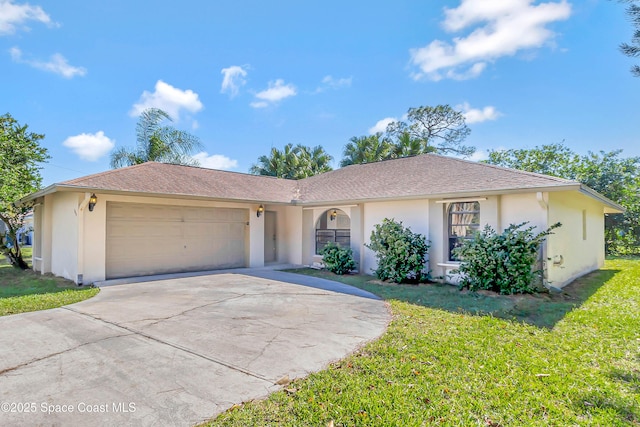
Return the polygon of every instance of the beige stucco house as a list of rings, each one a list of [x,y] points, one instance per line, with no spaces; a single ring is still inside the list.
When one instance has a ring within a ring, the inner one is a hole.
[[[560,288],[577,277],[602,266],[604,261],[604,215],[622,211],[620,206],[577,182],[431,154],[347,167],[298,181],[193,167],[179,166],[152,162],[88,176],[52,185],[26,198],[35,202],[33,267],[37,271],[57,275],[85,284],[116,278],[164,273],[240,267],[260,267],[270,263],[311,264],[322,259],[316,253],[330,240],[352,247],[360,271],[370,273],[376,262],[374,254],[365,247],[374,226],[386,218],[395,218],[430,239],[429,267],[433,275],[445,277],[457,264],[450,251],[455,244],[486,224],[501,230],[509,225],[528,221],[540,231],[559,221],[564,225],[549,237],[543,248],[545,283]]]

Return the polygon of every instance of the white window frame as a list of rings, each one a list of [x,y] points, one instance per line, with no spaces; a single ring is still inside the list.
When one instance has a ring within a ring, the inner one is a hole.
[[[446,211],[446,257],[449,263],[454,262],[452,263],[460,262],[460,260],[453,258],[452,251],[456,244],[452,247],[453,240],[459,241],[471,239],[474,233],[480,230],[480,218],[481,206],[480,201],[476,199],[477,200],[467,200],[453,201],[448,204]],[[473,215],[470,222],[463,222],[452,224],[452,215]],[[471,234],[467,231],[464,236],[453,235],[452,231],[454,227],[463,227],[471,229]],[[477,205],[477,209],[467,210],[460,210],[452,211],[456,206],[471,203]],[[477,222],[473,222],[475,218]]]

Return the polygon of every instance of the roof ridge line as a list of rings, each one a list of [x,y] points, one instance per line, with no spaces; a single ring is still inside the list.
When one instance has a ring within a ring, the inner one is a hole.
[[[466,159],[462,159],[454,157],[433,153],[427,153],[424,155],[430,155],[453,160],[459,161],[476,165],[487,166],[492,168],[509,172],[517,174],[525,174],[539,177],[544,178],[556,180],[560,182],[564,182],[579,183],[579,181],[559,177],[551,175],[533,172],[521,170],[493,164],[489,163],[484,163],[481,161],[475,161]]]

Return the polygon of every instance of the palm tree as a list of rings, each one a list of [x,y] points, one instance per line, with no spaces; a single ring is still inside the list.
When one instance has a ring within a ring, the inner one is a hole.
[[[298,169],[298,179],[315,175],[330,171],[332,170],[331,164],[333,157],[326,152],[323,147],[319,145],[311,148],[298,144],[296,148],[298,155],[300,167]]]
[[[293,144],[287,144],[282,151],[274,147],[272,147],[269,155],[263,155],[258,158],[258,162],[250,168],[250,173],[257,175],[272,176],[282,178],[290,178],[288,171],[294,170],[297,168],[298,160],[293,148]]]
[[[190,156],[195,151],[204,149],[199,138],[184,131],[178,130],[171,126],[161,124],[165,120],[172,121],[171,117],[163,110],[156,108],[150,108],[143,111],[136,126],[136,137],[137,145],[133,151],[123,146],[114,151],[111,156],[111,168],[117,168],[139,164],[152,161],[175,164],[197,166],[198,162]]]
[[[395,158],[410,157],[425,153],[432,153],[437,151],[436,147],[425,144],[420,140],[412,137],[409,132],[403,132],[398,135],[397,140],[392,149],[393,154],[392,157]]]
[[[273,147],[268,155],[263,155],[259,157],[257,163],[250,168],[250,173],[257,175],[263,175],[289,179],[300,179],[304,178],[332,170],[330,163],[333,159],[320,145],[312,148],[299,144],[294,147],[293,144],[286,144],[282,150]]]
[[[345,147],[343,153],[343,158],[340,165],[342,167],[354,164],[359,164],[375,162],[388,159],[392,156],[392,152],[393,146],[388,139],[383,138],[383,134],[379,132],[373,135],[357,137],[352,137],[349,142]]]

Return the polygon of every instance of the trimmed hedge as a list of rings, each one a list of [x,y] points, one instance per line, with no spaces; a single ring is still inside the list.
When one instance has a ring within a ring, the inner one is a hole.
[[[355,268],[355,262],[353,258],[352,250],[349,248],[344,248],[334,243],[329,243],[322,249],[320,254],[323,255],[323,262],[328,270],[336,274],[341,275],[348,273]]]
[[[402,223],[392,219],[384,218],[381,224],[376,224],[370,236],[370,244],[364,245],[375,252],[378,264],[375,274],[380,280],[388,280],[398,283],[423,281],[428,277],[428,273],[425,269],[425,265],[429,248],[429,244],[425,237],[418,233],[413,233],[409,227],[404,227]]]
[[[529,222],[524,222],[516,225],[512,224],[499,234],[487,224],[482,232],[476,233],[473,239],[463,241],[460,247],[454,249],[454,254],[461,260],[461,264],[457,272],[462,273],[461,287],[465,287],[471,290],[490,290],[503,294],[526,293],[532,293],[539,290],[535,283],[535,279],[540,277],[542,270],[533,270],[537,258],[540,245],[548,235],[553,234],[552,230],[561,226],[561,223],[557,223],[541,233],[534,234],[534,226],[523,228]]]

